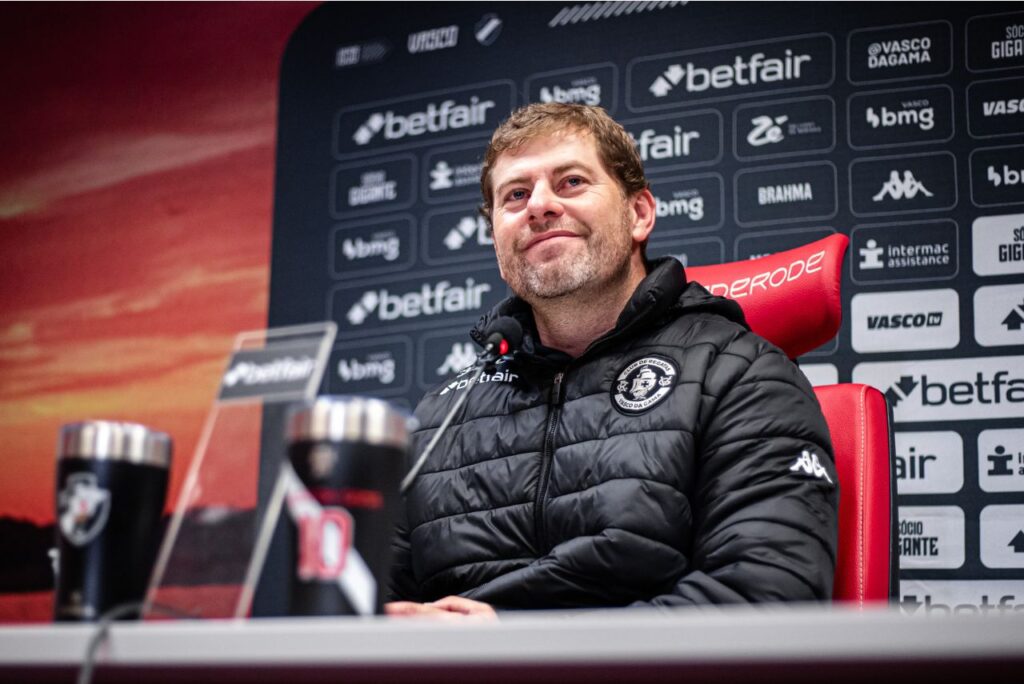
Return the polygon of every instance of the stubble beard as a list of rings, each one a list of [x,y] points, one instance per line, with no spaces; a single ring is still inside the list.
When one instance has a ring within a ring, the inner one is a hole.
[[[499,258],[508,286],[517,296],[529,302],[563,299],[600,290],[607,282],[627,276],[632,248],[632,239],[627,213],[623,212],[619,220],[618,230],[581,231],[577,222],[561,222],[549,229],[568,229],[579,234],[588,233],[582,254],[577,252],[569,253],[537,266],[530,264],[522,253],[516,253],[506,258]]]

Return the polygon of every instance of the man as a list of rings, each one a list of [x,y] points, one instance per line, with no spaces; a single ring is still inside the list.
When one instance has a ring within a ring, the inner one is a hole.
[[[391,615],[456,614],[494,616],[494,609],[688,605],[712,603],[829,599],[835,562],[838,491],[827,427],[808,382],[779,349],[748,331],[738,306],[688,282],[675,258],[647,262],[644,249],[655,222],[655,204],[631,137],[599,108],[560,104],[532,104],[514,113],[493,135],[482,169],[483,212],[490,220],[501,275],[515,294],[482,318],[472,335],[479,343],[494,320],[511,315],[525,332],[520,349],[500,360],[489,380],[465,388],[453,382],[427,394],[416,410],[421,427],[413,439],[414,454],[430,439],[461,391],[470,393],[407,495],[407,521],[399,529],[392,592],[403,600],[387,606]],[[822,465],[811,474],[793,466],[806,452]]]

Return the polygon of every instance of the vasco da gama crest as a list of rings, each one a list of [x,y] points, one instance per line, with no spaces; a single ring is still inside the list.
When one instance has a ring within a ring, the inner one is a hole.
[[[69,542],[77,546],[82,546],[88,543],[102,531],[110,512],[110,492],[98,486],[96,475],[89,473],[74,473],[68,476],[64,487],[58,496],[58,523],[61,531]]]
[[[674,362],[664,357],[648,356],[632,362],[619,373],[612,389],[612,399],[617,409],[628,414],[636,414],[646,411],[665,399],[675,385],[678,370]]]

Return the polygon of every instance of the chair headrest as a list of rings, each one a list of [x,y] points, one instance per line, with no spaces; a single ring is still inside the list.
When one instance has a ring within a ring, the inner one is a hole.
[[[841,303],[840,292],[843,257],[850,239],[843,234],[835,234],[804,246],[755,259],[715,265],[689,267],[685,270],[688,278],[701,284],[713,294],[731,298],[740,305],[752,330],[781,348],[792,359],[823,345],[837,334],[841,321]]]

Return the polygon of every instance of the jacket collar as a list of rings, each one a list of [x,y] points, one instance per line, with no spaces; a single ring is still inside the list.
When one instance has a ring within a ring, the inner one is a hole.
[[[676,317],[688,309],[709,309],[743,323],[742,313],[735,302],[711,295],[696,283],[687,283],[684,269],[676,258],[666,257],[646,262],[648,273],[638,286],[619,315],[615,327],[599,340],[603,342],[651,324],[668,316]],[[484,333],[499,317],[512,317],[522,326],[524,337],[517,355],[541,358],[563,363],[571,358],[562,352],[546,348],[540,343],[531,306],[519,297],[511,295],[482,316],[470,334],[473,339],[482,346],[486,337]]]

